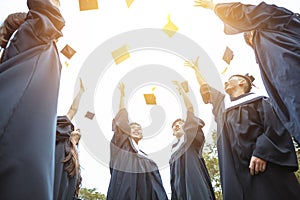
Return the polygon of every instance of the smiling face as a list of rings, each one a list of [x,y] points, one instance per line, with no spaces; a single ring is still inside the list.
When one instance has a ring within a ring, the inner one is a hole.
[[[239,86],[239,84],[241,80],[241,78],[236,76],[231,77],[228,81],[227,80],[224,84],[226,93],[230,95],[231,97],[231,94],[235,91],[236,91]]]
[[[141,139],[143,138],[142,129],[140,125],[136,123],[131,123],[130,126],[131,129],[130,136],[137,139]]]
[[[178,140],[183,134],[184,136],[184,129],[183,131],[184,122],[181,120],[174,120],[176,121],[172,124],[173,136],[175,136]]]
[[[249,84],[245,77],[238,75],[232,75],[234,76],[230,77],[228,81],[224,83],[225,90],[227,94],[228,94],[232,97],[236,97],[245,93],[248,93],[251,89],[251,85],[249,85]]]

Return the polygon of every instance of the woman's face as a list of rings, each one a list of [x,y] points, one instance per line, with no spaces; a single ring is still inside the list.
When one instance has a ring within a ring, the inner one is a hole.
[[[132,124],[131,126],[130,124],[131,131],[130,135],[135,138],[141,139],[143,137],[142,133],[142,129],[141,126],[140,126],[136,124]]]

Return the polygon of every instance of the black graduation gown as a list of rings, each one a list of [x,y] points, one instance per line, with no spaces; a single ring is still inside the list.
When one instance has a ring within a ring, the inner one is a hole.
[[[215,200],[214,192],[212,187],[210,178],[206,167],[205,162],[202,156],[202,151],[205,140],[205,137],[202,131],[202,127],[204,126],[204,122],[198,118],[194,116],[193,112],[187,112],[187,118],[185,124],[183,128],[186,134],[184,136],[184,141],[181,143],[177,143],[181,146],[174,146],[173,149],[177,148],[172,154],[171,158],[169,162],[170,166],[170,172],[172,196],[172,200]]]
[[[54,196],[53,200],[73,200],[76,189],[76,187],[78,179],[78,175],[73,176],[75,177],[70,177],[65,169],[65,165],[61,162],[63,161],[65,157],[66,148],[69,148],[69,140],[71,132],[74,131],[74,127],[70,120],[69,120],[67,116],[58,116],[57,119],[56,140],[55,155],[55,165],[54,188]]]
[[[298,90],[300,86],[300,19],[299,14],[294,13],[284,8],[262,2],[258,6],[248,5],[244,5],[240,3],[233,3],[217,4],[215,8],[215,12],[225,24],[224,30],[226,34],[233,34],[255,30],[253,39],[256,62],[258,63],[263,81],[272,103],[277,114],[285,126],[298,142],[300,145],[300,94]]]
[[[217,125],[217,130],[218,134],[217,141],[217,145],[223,196],[223,200],[255,200],[259,199],[268,200],[299,199],[300,195],[300,187],[293,171],[298,170],[298,165],[294,147],[291,137],[289,133],[282,124],[272,108],[271,105],[266,97],[258,96],[251,94],[232,102],[230,107],[225,108],[224,99],[224,95],[212,88],[210,88],[211,101],[213,106],[213,112]],[[265,172],[252,176],[250,175],[249,166],[251,156],[255,156],[267,161],[267,167]]]
[[[167,196],[161,180],[160,174],[156,163],[150,159],[133,145],[133,142],[129,136],[130,130],[128,119],[128,114],[126,109],[121,109],[113,121],[113,128],[114,134],[111,142],[110,151],[110,170],[111,176],[107,196],[107,200],[168,200]]]
[[[57,102],[61,65],[56,47],[54,41],[62,35],[60,31],[64,25],[64,21],[58,9],[53,6],[49,1],[28,0],[27,4],[30,10],[25,21],[20,27],[6,50],[4,59],[0,66],[0,114],[1,112],[0,124],[0,199],[18,200],[21,199],[34,199],[53,200],[54,161],[55,133]]]

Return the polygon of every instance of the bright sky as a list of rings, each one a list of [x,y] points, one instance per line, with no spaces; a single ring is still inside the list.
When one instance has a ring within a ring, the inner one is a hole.
[[[256,77],[255,83],[259,89],[253,89],[265,94],[252,49],[245,44],[242,35],[227,36],[223,32],[223,25],[212,11],[193,6],[193,0],[186,1],[178,0],[135,0],[128,9],[125,0],[98,0],[99,10],[79,11],[78,1],[70,0],[61,0],[61,11],[66,21],[66,25],[63,31],[64,37],[60,39],[57,45],[60,50],[68,43],[77,53],[69,60],[61,54],[61,60],[63,64],[58,110],[58,115],[65,115],[79,86],[78,81],[78,76],[82,77],[86,90],[83,96],[74,124],[81,129],[83,136],[79,149],[83,180],[83,187],[96,188],[100,192],[106,194],[110,177],[108,166],[109,154],[109,141],[112,135],[111,128],[111,121],[116,113],[118,106],[118,91],[116,87],[119,81],[123,80],[125,84],[128,109],[131,119],[140,123],[145,129],[145,136],[144,141],[140,143],[140,148],[149,153],[158,164],[166,191],[170,194],[168,161],[169,157],[168,150],[173,139],[169,124],[176,118],[185,116],[184,107],[182,103],[170,81],[177,77],[179,81],[188,80],[190,89],[189,94],[195,104],[196,114],[206,122],[205,133],[210,133],[213,126],[210,106],[203,104],[198,92],[199,88],[192,70],[182,66],[185,59],[194,59],[199,55],[200,69],[211,84],[218,85],[226,80],[229,75],[248,72]],[[12,1],[3,1],[0,8],[0,22],[4,20],[8,14],[21,11],[27,11],[26,0],[14,0]],[[151,28],[162,29],[168,22],[168,14],[173,23],[178,27],[178,32],[171,38],[163,32],[156,41],[151,31],[140,32],[132,30]],[[126,44],[130,53],[130,58],[118,65],[114,64],[111,52]],[[269,0],[265,2],[285,7],[295,12],[300,12],[300,4],[298,0]],[[154,93],[157,99],[158,106],[146,106],[143,97],[143,93]],[[234,58],[229,66],[222,59],[226,45],[234,51]],[[90,121],[83,117],[87,110],[95,113],[96,117]],[[261,1],[255,0],[246,0],[242,3],[256,4]],[[219,75],[227,66],[228,70],[224,75]],[[123,37],[126,32],[130,32],[129,37]],[[211,78],[210,72],[217,76]],[[193,48],[193,43],[200,46]],[[218,3],[231,1],[214,1]],[[103,54],[99,53],[103,50]]]

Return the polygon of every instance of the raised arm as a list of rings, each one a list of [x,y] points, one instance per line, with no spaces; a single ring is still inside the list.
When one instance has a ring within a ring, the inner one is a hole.
[[[125,101],[124,103],[125,94],[124,89],[125,91],[125,87],[124,83],[120,82],[118,86],[118,88],[120,92],[120,99],[119,110],[112,122],[112,128],[114,132],[114,135],[111,141],[111,142],[117,146],[117,148],[113,147],[110,147],[117,152],[119,151],[119,148],[124,148],[124,143],[126,143],[130,134],[131,129],[130,129],[128,117],[128,113],[126,109],[125,108]]]
[[[77,112],[79,105],[82,95],[84,92],[85,91],[82,80],[80,78],[80,89],[77,94],[73,101],[69,110],[67,114],[67,116],[71,121]]]
[[[192,68],[195,72],[196,77],[199,84],[201,87],[203,84],[207,84],[206,83],[202,75],[201,74],[199,69],[198,66],[199,65],[198,62],[199,57],[197,57],[197,58],[194,62],[193,60],[187,61],[185,61],[184,66],[186,66]]]
[[[258,5],[244,4],[239,2],[225,3],[221,3],[215,4],[211,1],[205,0],[195,0],[195,6],[197,6],[213,10],[218,17],[223,21],[224,25],[224,32],[227,34],[235,34],[243,32],[246,32],[258,29],[271,29],[275,30],[282,31],[283,26],[294,14],[293,12],[285,8],[263,2],[259,3]]]
[[[196,77],[200,87],[200,93],[205,104],[210,103],[211,103],[210,87],[204,79],[200,72],[198,65],[199,65],[198,62],[199,56],[195,61],[189,60],[191,61],[185,61],[184,65],[188,67],[193,69],[195,73]]]
[[[118,87],[120,91],[120,99],[119,110],[123,109],[124,107],[125,109],[125,104],[124,100],[125,98],[125,94],[124,89],[125,91],[125,86],[123,82],[120,82],[119,85],[119,87]]]
[[[173,81],[173,84],[176,85],[177,89],[179,93],[183,98],[185,105],[187,109],[187,111],[194,113],[193,106],[189,98],[186,94],[182,87],[178,82],[179,81]]]

